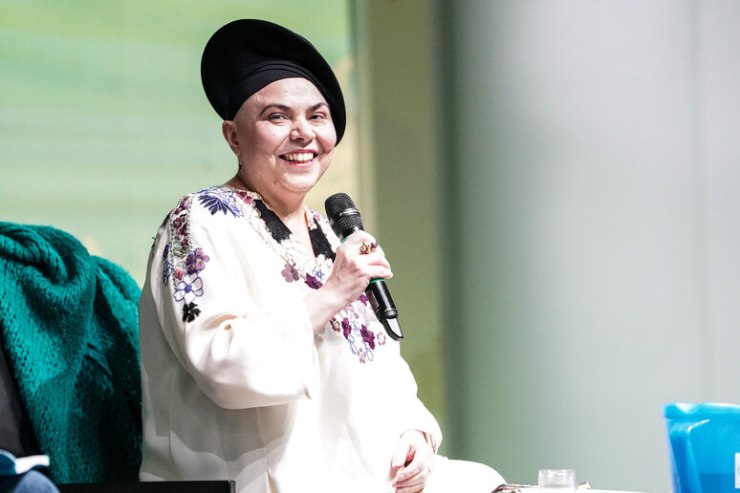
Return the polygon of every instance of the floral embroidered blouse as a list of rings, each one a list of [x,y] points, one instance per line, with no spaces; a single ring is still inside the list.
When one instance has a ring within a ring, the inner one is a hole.
[[[184,197],[168,216],[155,238],[140,306],[144,442],[141,479],[235,479],[238,493],[314,491],[391,492],[390,459],[401,433],[413,428],[425,432],[435,446],[442,440],[437,423],[416,396],[416,384],[399,351],[399,344],[387,337],[364,295],[341,311],[315,337],[303,299],[311,290],[320,288],[329,275],[339,242],[323,215],[305,208],[314,251],[308,252],[255,193],[215,186]]]

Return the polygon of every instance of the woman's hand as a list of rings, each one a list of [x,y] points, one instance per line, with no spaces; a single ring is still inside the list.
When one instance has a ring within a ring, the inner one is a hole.
[[[368,232],[357,231],[346,238],[344,242],[337,250],[332,271],[322,287],[306,297],[306,304],[315,331],[320,331],[332,316],[359,297],[367,287],[371,279],[378,278],[389,279],[393,275],[383,251]]]
[[[403,434],[392,458],[391,465],[391,474],[396,493],[415,493],[420,492],[424,489],[436,456],[435,452],[430,444],[425,439],[423,433],[414,429]]]
[[[345,294],[344,306],[357,299],[367,287],[371,279],[376,278],[388,279],[392,277],[391,269],[382,249],[377,244],[371,235],[363,231],[359,231],[350,235],[337,250],[331,274],[325,283],[323,288],[336,290]]]

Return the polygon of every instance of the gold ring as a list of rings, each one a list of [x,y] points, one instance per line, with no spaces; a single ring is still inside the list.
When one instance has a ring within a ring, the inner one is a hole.
[[[360,246],[360,253],[363,254],[367,254],[371,253],[375,251],[377,247],[377,243],[373,242],[363,242]]]

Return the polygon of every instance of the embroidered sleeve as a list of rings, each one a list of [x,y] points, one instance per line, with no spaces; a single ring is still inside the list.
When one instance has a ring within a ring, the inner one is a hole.
[[[184,197],[170,215],[168,237],[169,241],[165,248],[162,261],[163,269],[163,281],[165,285],[172,281],[174,301],[181,304],[183,322],[192,322],[201,314],[197,301],[204,293],[204,286],[201,274],[210,258],[202,246],[197,245],[192,237],[191,214],[194,201],[213,216],[221,214],[238,218],[242,216],[242,212],[237,201],[238,196],[218,188],[212,188]]]
[[[172,212],[167,223],[167,243],[161,250],[159,277],[162,285],[159,311],[164,314],[164,331],[178,357],[206,394],[224,408],[242,408],[280,404],[310,395],[316,370],[316,357],[311,324],[302,298],[284,289],[285,283],[279,269],[272,272],[271,263],[265,261],[263,242],[245,222],[243,206],[252,199],[226,188],[205,190],[184,198]]]

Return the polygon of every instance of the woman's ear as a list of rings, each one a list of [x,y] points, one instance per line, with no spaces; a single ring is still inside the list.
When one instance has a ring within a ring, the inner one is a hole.
[[[238,155],[239,149],[239,141],[235,122],[232,120],[224,120],[222,124],[222,132],[225,139],[230,147],[234,153]]]

